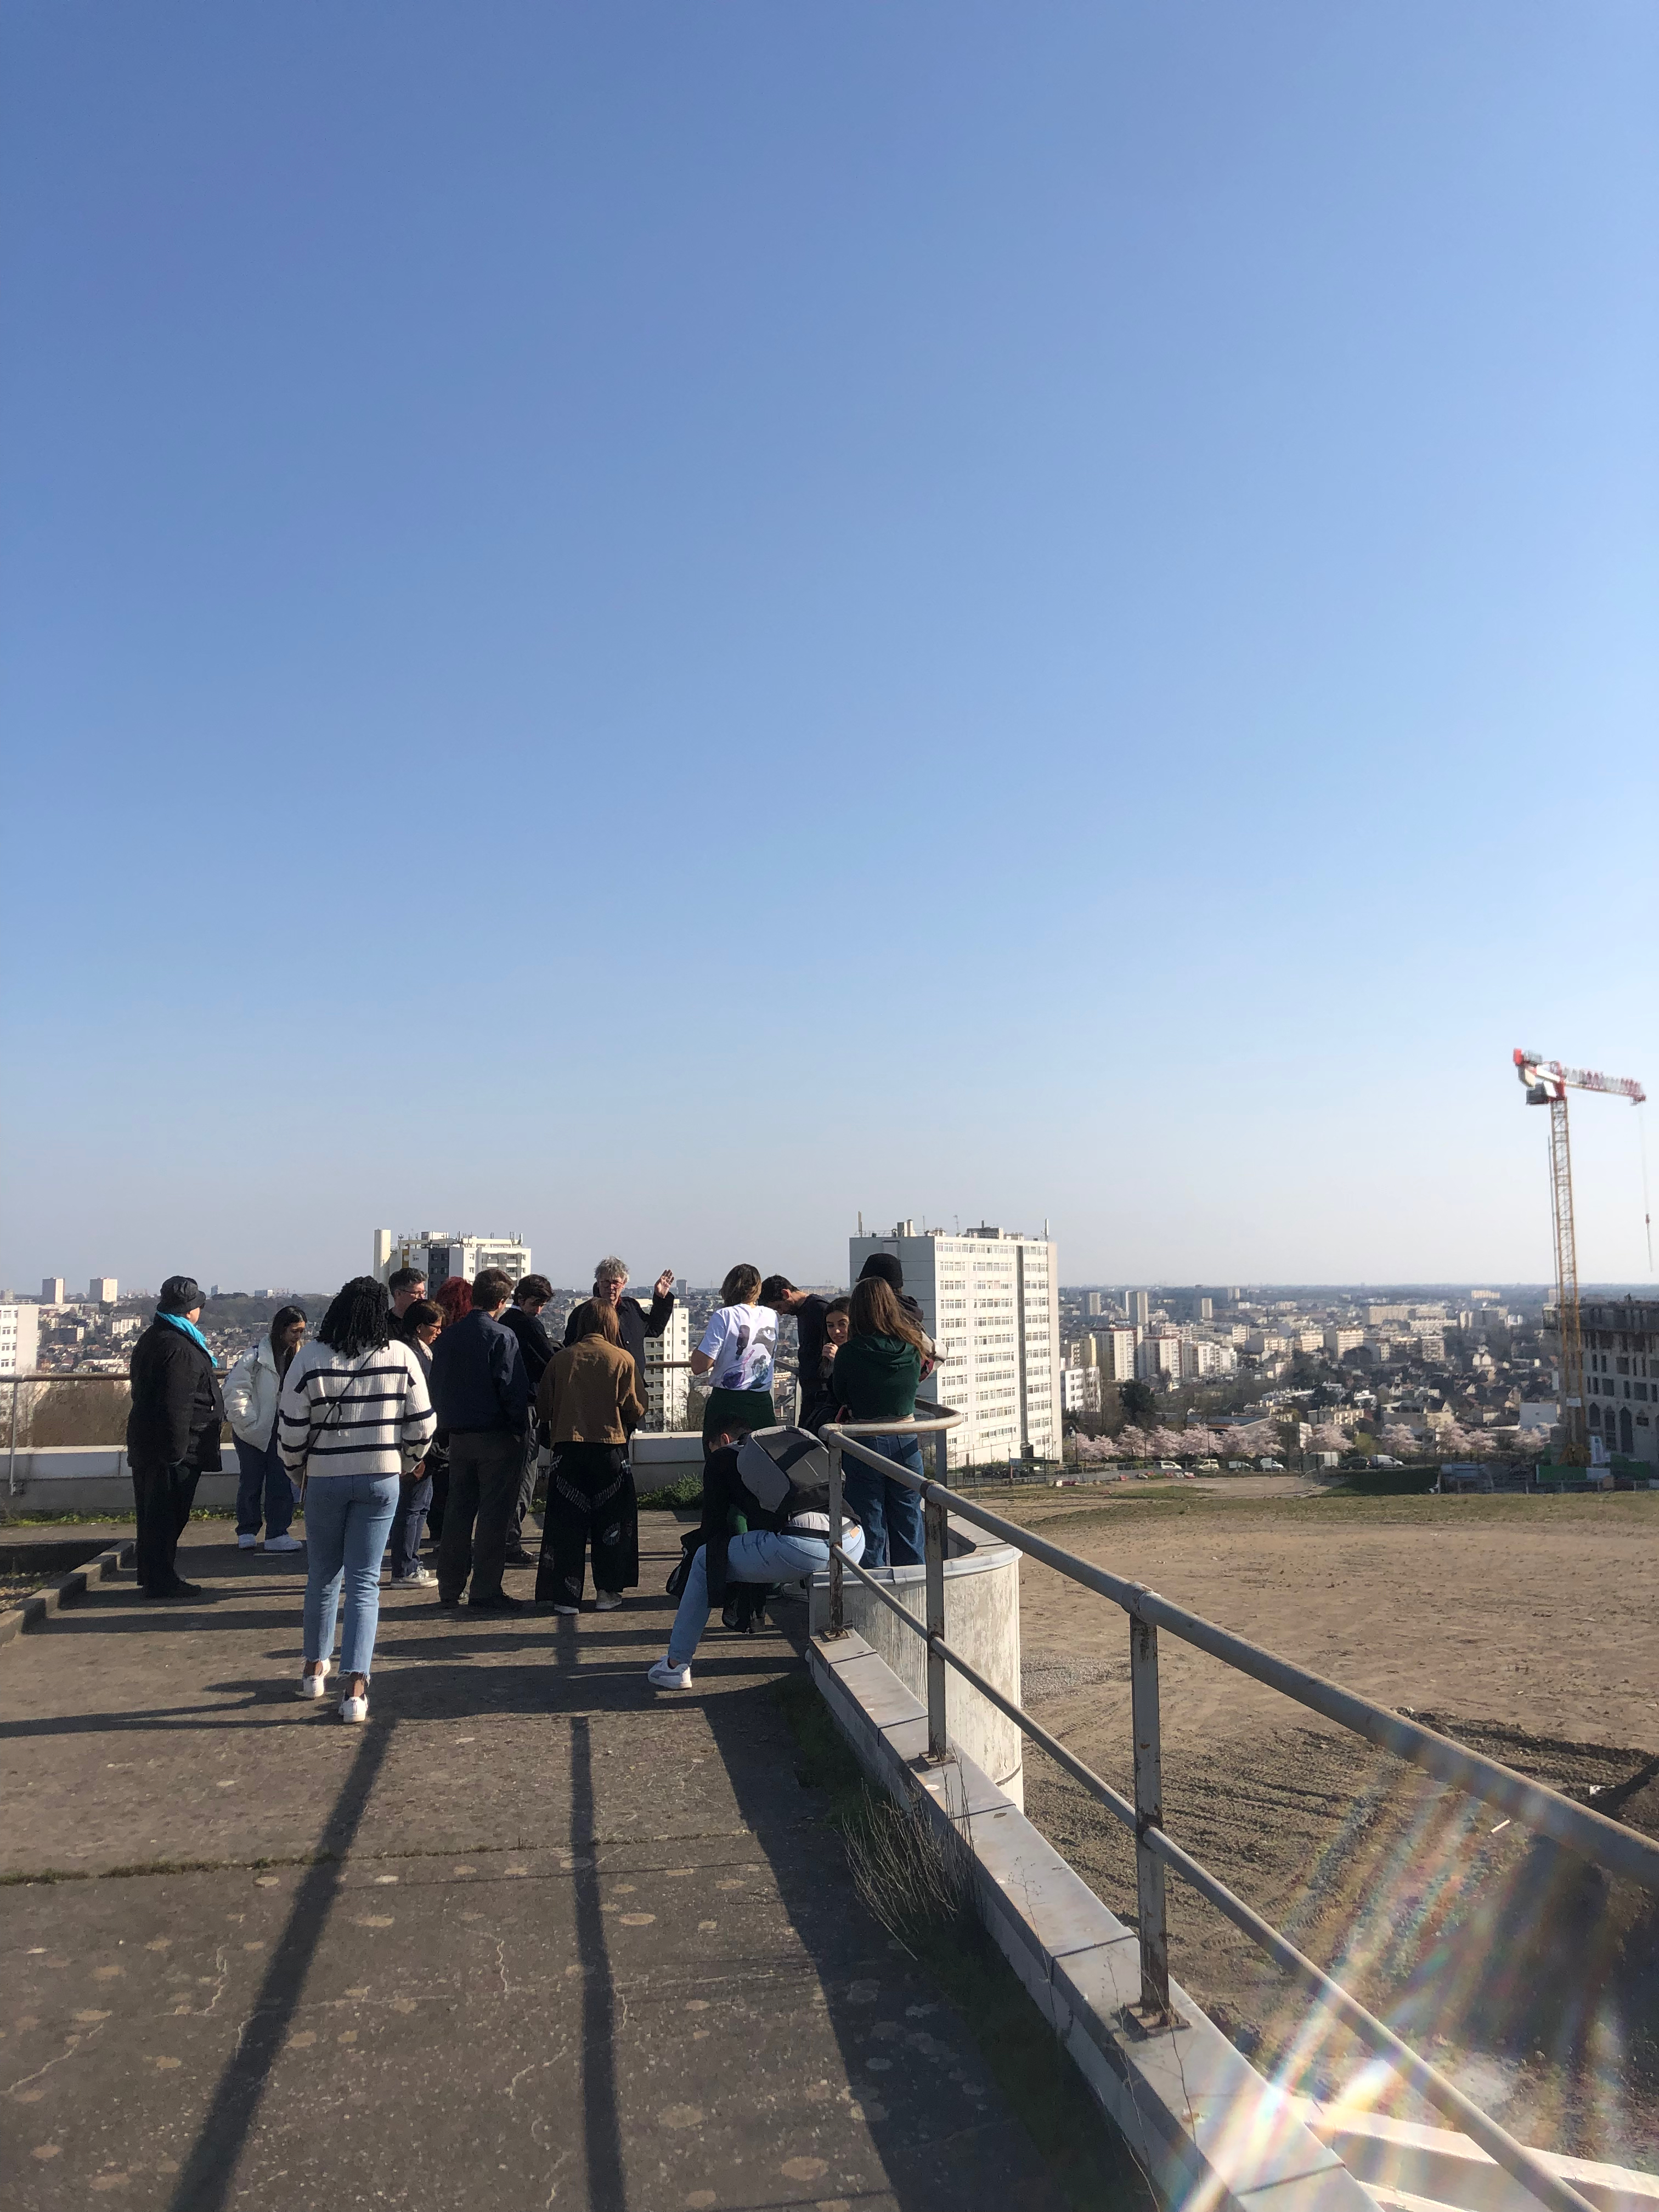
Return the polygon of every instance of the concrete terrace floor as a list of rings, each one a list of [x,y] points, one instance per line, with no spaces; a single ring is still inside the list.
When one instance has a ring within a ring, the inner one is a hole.
[[[87,1879],[16,1883],[0,1892],[0,2093],[7,2206],[48,2212],[97,2203],[179,2212],[308,2212],[308,2208],[595,2207],[595,2212],[690,2212],[790,2205],[1050,2212],[1058,2195],[961,2027],[860,1905],[819,1798],[801,1787],[774,1685],[800,1662],[785,1635],[707,1638],[691,1693],[659,1698],[643,1671],[665,1645],[675,1522],[646,1516],[641,1589],[618,1614],[444,1615],[428,1593],[384,1593],[371,1723],[356,1730],[295,1698],[304,1560],[236,1553],[227,1522],[192,1523],[185,1570],[205,1595],[188,1607],[149,1607],[124,1576],[0,1651],[4,1805],[0,1870]]]

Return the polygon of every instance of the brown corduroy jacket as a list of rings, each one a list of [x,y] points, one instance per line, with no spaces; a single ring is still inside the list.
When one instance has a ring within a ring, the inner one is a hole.
[[[543,1374],[537,1390],[537,1414],[548,1424],[552,1443],[590,1443],[623,1445],[646,1415],[632,1354],[599,1336],[590,1336],[556,1352]]]

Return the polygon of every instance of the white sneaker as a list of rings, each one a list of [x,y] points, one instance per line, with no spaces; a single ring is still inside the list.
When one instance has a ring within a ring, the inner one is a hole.
[[[660,1689],[683,1689],[691,1687],[692,1677],[689,1664],[676,1666],[665,1656],[653,1663],[648,1671],[647,1680],[654,1686]]]
[[[617,1609],[622,1606],[623,1598],[620,1593],[599,1589],[596,1590],[595,1611],[605,1612]]]
[[[295,1691],[295,1695],[302,1699],[320,1700],[324,1695],[326,1679],[332,1662],[325,1660],[320,1673],[303,1673]]]
[[[256,1534],[239,1534],[237,1537],[237,1546],[240,1550],[249,1550],[256,1547],[258,1539]]]
[[[341,1719],[347,1723],[365,1723],[368,1716],[368,1701],[366,1695],[351,1696],[348,1695],[340,1699],[339,1712]]]
[[[553,1612],[557,1615],[574,1617],[580,1615],[580,1606],[556,1602],[553,1606]]]
[[[391,1580],[392,1588],[426,1587],[434,1585],[438,1577],[425,1566],[417,1566],[413,1572],[406,1576],[392,1576]]]
[[[293,1553],[301,1551],[305,1548],[305,1540],[289,1533],[283,1534],[265,1539],[264,1548],[267,1553]]]

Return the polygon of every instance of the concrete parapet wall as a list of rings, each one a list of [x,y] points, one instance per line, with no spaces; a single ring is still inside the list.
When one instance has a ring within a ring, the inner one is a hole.
[[[1293,2099],[1263,2079],[1181,1990],[1170,1990],[1187,2027],[1144,2038],[1125,2018],[1139,1995],[1139,1944],[974,1760],[963,1756],[937,1769],[926,1764],[927,1723],[924,1706],[860,1634],[813,1635],[808,1662],[831,1713],[867,1773],[897,1798],[961,1835],[971,1848],[981,1911],[994,1937],[1167,2202],[1189,2202],[1208,2212],[1376,2212],[1373,2200],[1336,2154],[1309,2129]]]
[[[1013,1547],[991,1540],[967,1522],[950,1521],[951,1551],[945,1565],[945,1639],[1015,1705],[1021,1703],[1019,1587],[1020,1555]],[[1023,1810],[1023,1737],[1019,1729],[959,1674],[946,1668],[947,1735]],[[855,1576],[844,1577],[844,1616],[847,1625],[866,1641],[914,1696],[925,1701],[927,1648],[922,1638],[908,1630]],[[925,1569],[919,1566],[880,1570],[880,1577],[919,1624],[926,1620]],[[810,1624],[814,1635],[828,1628],[829,1577],[814,1578]]]
[[[0,1472],[11,1468],[11,1484],[0,1489],[0,1506],[11,1514],[131,1513],[135,1499],[125,1452],[118,1446],[20,1447],[14,1461],[0,1457]],[[234,1452],[226,1447],[226,1471],[201,1477],[194,1502],[198,1508],[234,1507],[238,1480]]]

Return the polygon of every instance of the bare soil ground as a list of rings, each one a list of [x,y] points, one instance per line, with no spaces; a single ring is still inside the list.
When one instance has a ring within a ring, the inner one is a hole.
[[[1651,2169],[1659,2159],[1659,1914],[1653,1898],[1600,1873],[1166,1635],[1160,1648],[1166,1822],[1180,1841],[1527,2141]],[[1364,1499],[1181,1486],[1163,1492],[1017,1492],[990,1504],[1071,1549],[1588,1802],[1608,1798],[1620,1818],[1659,1836],[1659,1495]],[[1025,1699],[1031,1711],[1119,1789],[1131,1788],[1127,1621],[1117,1609],[1028,1562],[1021,1581]],[[1332,2089],[1359,2074],[1363,2057],[1345,2034],[1308,2022],[1308,2008],[1203,1901],[1176,1886],[1170,1905],[1173,1971],[1212,2015],[1302,2087]],[[1121,1917],[1133,1919],[1133,1850],[1126,1834],[1071,1780],[1034,1751],[1025,1770],[1030,1814]]]

